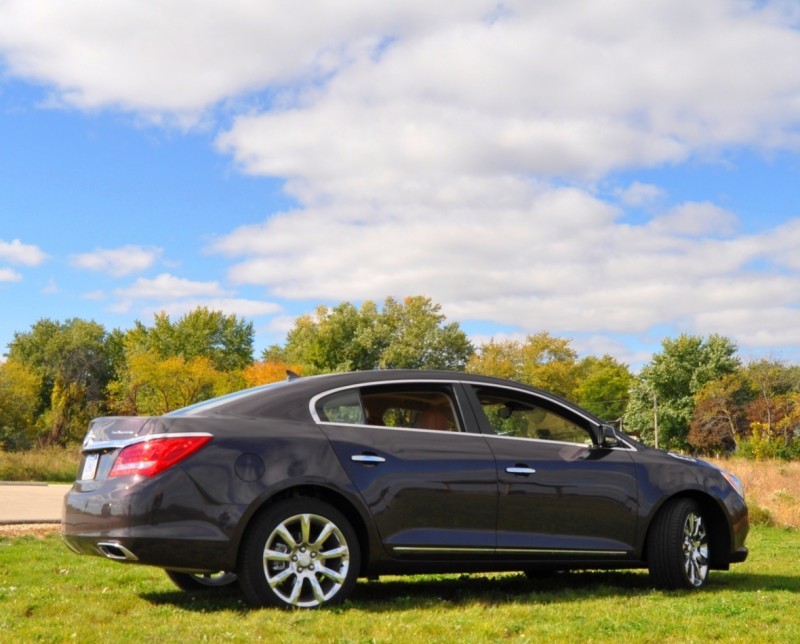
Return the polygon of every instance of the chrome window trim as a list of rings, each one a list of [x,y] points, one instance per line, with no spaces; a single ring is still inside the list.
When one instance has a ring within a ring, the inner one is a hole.
[[[395,427],[357,423],[346,423],[321,420],[316,410],[317,402],[321,399],[343,391],[379,386],[426,384],[457,385],[462,381],[454,379],[399,379],[397,380],[385,380],[374,382],[367,382],[342,386],[318,394],[312,397],[309,403],[309,411],[314,422],[321,425],[336,426],[361,427],[373,429],[384,429],[408,431],[419,431],[455,434],[472,434],[465,427],[461,427],[456,430],[443,430]],[[458,396],[453,392],[454,398],[453,402],[457,408],[462,424],[465,416],[458,400]]]
[[[433,384],[472,386],[482,386],[503,389],[528,396],[540,397],[557,406],[563,408],[591,424],[595,424],[595,420],[581,412],[579,408],[565,407],[561,401],[553,398],[545,392],[539,393],[505,384],[491,383],[458,379],[459,378],[447,379],[436,378],[414,379],[401,378],[396,380],[385,380],[346,385],[327,390],[312,397],[309,403],[309,411],[314,422],[320,425],[358,427],[373,429],[378,428],[408,431],[420,431],[442,433],[443,430],[432,430],[408,428],[397,428],[357,423],[343,423],[321,420],[316,410],[316,403],[323,398],[344,391],[382,385]],[[469,432],[463,428],[456,431],[450,431],[449,434],[475,434],[487,437],[543,442],[562,445],[576,445],[587,447],[584,443],[575,443],[564,441],[551,441],[544,439],[504,436],[494,433],[488,434],[481,432]],[[619,437],[620,442],[624,442],[627,447],[615,447],[606,449],[622,451],[639,451],[634,447]],[[456,402],[462,420],[465,416],[457,395]]]

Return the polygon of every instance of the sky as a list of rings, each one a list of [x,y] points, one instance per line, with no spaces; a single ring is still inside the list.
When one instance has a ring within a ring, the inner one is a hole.
[[[163,0],[157,4],[131,0],[0,0],[0,351],[39,320],[93,319],[110,329],[150,323],[160,310],[176,318],[202,305],[254,322],[256,354],[273,343],[282,344],[296,317],[325,305],[421,294],[429,297],[478,344],[545,331],[569,339],[582,356],[609,354],[637,369],[670,337],[719,333],[735,341],[744,359],[772,358],[800,364],[800,4],[793,0],[577,0],[549,1],[309,0]]]

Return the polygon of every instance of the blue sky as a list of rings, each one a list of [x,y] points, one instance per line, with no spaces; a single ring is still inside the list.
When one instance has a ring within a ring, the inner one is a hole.
[[[9,0],[0,11],[0,348],[40,319],[88,318],[123,330],[163,309],[176,317],[201,304],[254,321],[257,351],[283,340],[295,317],[323,304],[419,294],[430,296],[479,343],[489,338],[519,338],[543,330],[570,339],[582,354],[608,353],[636,367],[646,362],[667,335],[720,333],[735,340],[746,358],[770,357],[800,362],[800,7],[791,1],[683,0],[542,3],[465,1],[445,3],[345,0],[335,6],[313,1],[303,15],[282,3],[164,1],[155,10],[127,0],[106,3]]]

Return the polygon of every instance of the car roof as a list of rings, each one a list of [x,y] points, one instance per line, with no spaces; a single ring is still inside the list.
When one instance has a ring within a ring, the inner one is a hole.
[[[251,416],[296,416],[297,421],[308,417],[308,404],[311,399],[326,392],[348,387],[386,383],[411,382],[458,382],[491,385],[525,391],[535,394],[567,407],[583,416],[602,422],[586,410],[552,393],[515,381],[494,377],[455,371],[439,370],[384,369],[378,370],[336,373],[304,377],[291,376],[286,380],[236,392],[168,413],[168,417],[215,415]]]

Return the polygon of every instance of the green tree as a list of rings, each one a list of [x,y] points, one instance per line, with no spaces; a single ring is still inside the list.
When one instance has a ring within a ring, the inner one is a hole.
[[[289,332],[281,360],[290,363],[304,365],[307,374],[333,372],[367,370],[377,367],[380,356],[386,345],[386,338],[381,336],[380,315],[374,302],[365,301],[359,309],[349,302],[344,302],[332,308],[321,306],[316,309],[315,313],[302,316],[296,320],[294,328]],[[279,352],[271,347],[271,356],[263,355],[264,360],[274,360]]]
[[[401,302],[387,297],[381,311],[374,302],[366,301],[358,308],[348,301],[331,308],[321,305],[313,314],[301,316],[287,336],[285,348],[271,347],[261,356],[264,361],[278,361],[302,365],[306,374],[381,368],[409,368],[454,369],[463,368],[474,349],[457,323],[445,324],[445,317],[440,311],[440,306],[421,296],[413,296]]]
[[[726,374],[733,373],[740,365],[736,346],[730,339],[717,335],[710,335],[707,339],[684,334],[674,339],[665,339],[662,343],[662,351],[654,355],[652,361],[643,367],[639,377],[632,388],[630,401],[625,417],[626,429],[647,441],[655,443],[655,413],[658,421],[658,445],[665,448],[687,450],[690,446],[688,442],[688,433],[695,405],[695,394],[707,383]]]
[[[385,344],[377,366],[383,368],[432,369],[459,370],[465,367],[474,350],[466,335],[457,323],[445,324],[446,317],[441,313],[441,306],[422,296],[406,297],[402,303],[390,298],[386,298],[378,327],[380,342]]]
[[[599,417],[611,422],[622,418],[628,403],[629,393],[633,378],[627,365],[619,362],[608,354],[598,358],[591,355],[582,359],[577,366],[578,378],[578,383],[574,391],[575,401]]]
[[[89,418],[101,414],[105,400],[105,389],[116,369],[116,355],[104,326],[97,323],[75,318],[62,323],[45,318],[33,325],[29,332],[16,334],[9,346],[9,359],[24,365],[40,378],[37,409],[37,442],[42,445],[63,443],[82,438]]]
[[[153,351],[162,358],[180,356],[188,360],[197,357],[204,357],[209,359],[218,371],[229,371],[240,370],[253,362],[253,340],[254,334],[253,323],[238,319],[233,313],[229,315],[203,307],[199,307],[173,322],[167,314],[163,312],[155,315],[153,325],[149,327],[136,320],[134,328],[127,332],[125,342],[127,353],[133,355],[149,351]]]

